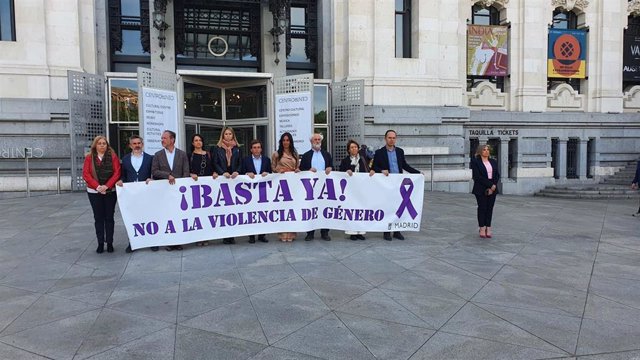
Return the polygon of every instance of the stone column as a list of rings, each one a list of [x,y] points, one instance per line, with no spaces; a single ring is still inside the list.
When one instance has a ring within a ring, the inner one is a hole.
[[[500,174],[502,179],[507,179],[509,176],[508,169],[509,147],[509,139],[504,139],[500,138],[500,152],[499,150],[500,157],[499,162],[500,170],[499,168]]]
[[[175,49],[175,32],[174,9],[173,1],[169,1],[166,8],[165,21],[170,27],[164,31],[165,41],[165,47],[160,49],[159,40],[160,31],[153,26],[154,21],[153,14],[155,9],[153,0],[148,0],[149,2],[150,30],[150,49],[151,69],[172,73],[176,72]],[[161,54],[164,54],[164,60],[160,58]]]
[[[578,143],[577,160],[577,175],[580,180],[587,180],[587,143],[588,139],[583,139],[581,138]]]
[[[563,181],[566,180],[567,172],[567,144],[568,138],[564,138],[562,139],[558,139],[557,144],[557,151],[556,149],[557,159],[556,163],[557,169],[558,179]]]

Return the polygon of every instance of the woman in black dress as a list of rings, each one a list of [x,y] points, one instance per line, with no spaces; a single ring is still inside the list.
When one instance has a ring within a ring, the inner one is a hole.
[[[339,167],[339,171],[346,172],[350,177],[354,172],[359,173],[369,173],[370,168],[368,164],[369,162],[364,151],[362,154],[359,150],[359,144],[355,140],[351,139],[347,144],[348,155],[342,160]],[[367,232],[359,231],[345,231],[345,235],[350,235],[350,240],[365,240],[364,236]]]
[[[213,176],[214,180],[218,175],[222,175],[226,178],[236,178],[241,171],[241,154],[234,130],[230,127],[223,127],[217,146],[211,148],[211,155],[213,159],[214,171]],[[223,239],[223,244],[234,244],[235,242],[234,237]]]
[[[212,176],[213,172],[213,163],[210,155],[204,148],[204,138],[199,134],[193,134],[191,142],[191,150],[189,158],[190,160],[190,175],[193,180],[197,181],[199,176]],[[208,245],[208,241],[202,241],[195,244],[199,246],[204,246]]]

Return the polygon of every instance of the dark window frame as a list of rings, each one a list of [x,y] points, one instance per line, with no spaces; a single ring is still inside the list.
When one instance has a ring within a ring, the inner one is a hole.
[[[9,38],[5,39],[4,36],[5,36],[1,31],[2,28],[0,23],[0,41],[13,41],[13,42],[17,41],[16,38],[16,31],[15,8],[15,4],[14,0],[8,0],[9,9],[10,15],[9,13],[10,22],[11,22]],[[2,19],[0,16],[0,21],[1,23]]]
[[[628,18],[628,25],[624,32],[625,36],[629,35],[636,36],[640,37],[640,16],[636,16],[630,15]],[[640,85],[640,81],[623,81],[622,86],[622,90],[625,91],[633,86]]]
[[[472,6],[471,26],[472,25],[484,25],[484,23],[478,24],[478,20],[481,18],[489,18],[489,25],[501,25],[500,16],[500,11],[494,6],[487,7],[477,4]],[[467,91],[470,91],[478,83],[487,80],[495,85],[497,89],[504,93],[505,85],[505,76],[475,76],[467,75]],[[488,10],[488,15],[477,13],[484,10]]]
[[[402,22],[402,49],[398,49],[398,38],[400,35],[396,32],[394,37],[395,49],[395,58],[412,58],[412,45],[411,40],[412,36],[411,19],[411,0],[395,0],[398,1],[402,1],[402,9],[395,8],[394,21],[394,33],[398,26],[398,19],[400,18]]]
[[[307,61],[291,61],[287,59],[286,66],[288,70],[305,70],[317,76],[318,48],[318,14],[317,16],[318,7],[316,2],[312,0],[292,0],[287,12],[289,19],[289,23],[286,35],[286,52],[287,58],[289,57],[293,46],[293,39],[301,39],[305,40],[305,54],[307,57]],[[297,25],[297,26],[292,25],[291,16],[291,8],[300,8],[304,9],[305,17],[305,22],[304,26]]]
[[[110,0],[108,4],[108,16],[110,36],[110,70],[114,72],[118,64],[126,64],[130,63],[147,64],[151,64],[150,52],[146,52],[144,37],[146,36],[144,28],[149,26],[148,21],[142,21],[148,14],[148,9],[144,9],[141,2],[139,2],[140,10],[140,16],[122,15],[122,9],[121,0]],[[140,40],[143,50],[143,54],[117,54],[122,51],[124,37],[122,32],[127,30],[140,31]],[[117,10],[116,14],[110,13]]]

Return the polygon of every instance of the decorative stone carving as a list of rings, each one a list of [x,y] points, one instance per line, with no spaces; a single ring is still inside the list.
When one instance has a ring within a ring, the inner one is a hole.
[[[500,5],[503,7],[510,1],[508,0],[472,0],[472,3],[481,5],[485,7],[489,7],[495,4]]]
[[[467,102],[468,106],[472,107],[495,108],[506,108],[506,95],[497,89],[496,85],[488,81],[483,81],[471,89],[471,91],[467,93]]]
[[[569,84],[563,83],[554,87],[547,96],[547,107],[551,109],[558,110],[566,109],[573,110],[583,110],[583,100],[584,96],[575,91]]]
[[[628,4],[628,14],[632,16],[640,16],[640,0],[631,0]]]
[[[585,11],[589,4],[589,0],[552,0],[552,4],[553,8],[563,8],[567,10],[567,11],[571,11],[575,8],[581,10],[581,11]]]
[[[640,84],[632,87],[624,93],[624,109],[628,109],[639,110],[640,108]]]

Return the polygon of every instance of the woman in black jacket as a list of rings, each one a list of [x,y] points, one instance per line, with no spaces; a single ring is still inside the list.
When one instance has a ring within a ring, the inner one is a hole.
[[[351,139],[347,144],[348,155],[342,160],[339,167],[339,171],[346,172],[350,177],[354,172],[361,173],[369,173],[370,168],[369,165],[369,161],[366,157],[366,153],[359,153],[359,144],[355,140]],[[364,236],[367,232],[359,231],[345,231],[345,235],[350,235],[350,240],[365,240]]]
[[[479,229],[480,238],[492,238],[491,224],[493,209],[498,191],[497,186],[500,179],[500,175],[497,162],[493,159],[489,158],[491,147],[487,145],[478,146],[475,157],[471,159],[471,165],[474,184],[472,192],[475,196],[477,201],[477,214]]]
[[[217,146],[211,147],[211,155],[213,159],[213,168],[214,166],[213,178],[215,179],[220,175],[229,178],[235,179],[241,171],[241,155],[235,133],[232,128],[227,126],[223,128]],[[224,244],[234,244],[235,242],[234,237],[222,239]]]

